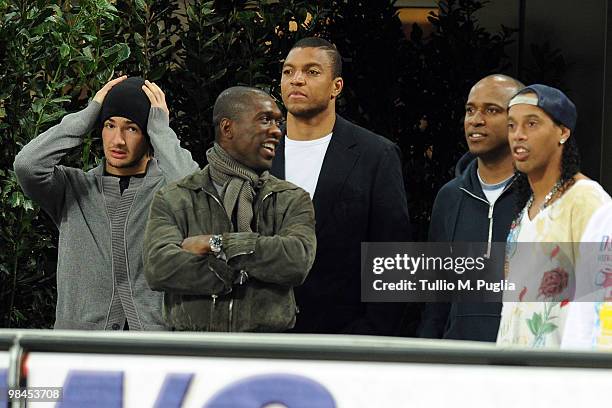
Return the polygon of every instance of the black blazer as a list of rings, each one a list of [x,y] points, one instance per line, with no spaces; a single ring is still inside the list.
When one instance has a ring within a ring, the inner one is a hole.
[[[299,310],[295,331],[306,333],[342,333],[390,335],[397,333],[404,305],[389,303],[384,304],[362,303],[360,299],[360,260],[361,242],[378,242],[411,241],[411,232],[401,166],[399,148],[391,141],[349,122],[337,115],[332,137],[324,159],[313,199],[316,220],[317,252],[314,264],[304,284],[294,289]],[[284,179],[285,172],[284,136],[277,149],[271,172],[275,176]]]

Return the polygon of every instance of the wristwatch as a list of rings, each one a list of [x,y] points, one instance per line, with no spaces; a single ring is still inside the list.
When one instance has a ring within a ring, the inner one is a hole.
[[[222,235],[212,235],[209,240],[209,244],[212,252],[216,255],[217,255],[221,252],[222,248],[222,241],[223,243]]]

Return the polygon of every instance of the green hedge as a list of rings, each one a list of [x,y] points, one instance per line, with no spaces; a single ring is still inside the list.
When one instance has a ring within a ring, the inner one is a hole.
[[[503,67],[505,45],[509,43],[510,29],[493,35],[478,27],[472,13],[483,4],[473,0],[441,1],[441,14],[431,18],[435,34],[424,39],[417,27],[410,39],[404,37],[392,0],[361,0],[305,1],[295,0],[224,1],[144,0],[125,1],[91,0],[68,1],[0,0],[0,218],[0,327],[51,327],[54,320],[55,290],[55,267],[57,232],[45,214],[21,192],[11,167],[16,153],[31,139],[59,121],[64,114],[82,109],[103,83],[119,74],[140,75],[154,81],[165,90],[171,113],[171,125],[185,145],[202,165],[213,137],[210,124],[213,102],[220,91],[237,83],[262,87],[278,99],[281,61],[297,38],[320,34],[336,43],[345,60],[345,90],[339,102],[340,112],[350,119],[398,142],[404,154],[410,206],[419,239],[424,237],[435,191],[450,177],[452,165],[464,147],[461,123],[465,94],[476,79]],[[88,135],[84,147],[69,154],[66,163],[88,170],[101,158],[99,135]],[[432,158],[424,154],[431,145],[435,149]]]

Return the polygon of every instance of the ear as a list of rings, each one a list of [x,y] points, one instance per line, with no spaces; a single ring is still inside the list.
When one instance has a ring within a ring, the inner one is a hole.
[[[333,81],[333,87],[331,97],[331,99],[334,99],[338,97],[338,96],[341,92],[343,88],[343,81],[342,77],[336,77]]]
[[[571,132],[570,129],[564,126],[560,126],[561,131],[559,139],[559,145],[562,145],[567,142],[568,138],[571,136]]]
[[[232,128],[232,121],[228,118],[224,118],[220,120],[219,126],[220,134],[222,138],[227,139],[232,139],[233,137],[231,130]]]

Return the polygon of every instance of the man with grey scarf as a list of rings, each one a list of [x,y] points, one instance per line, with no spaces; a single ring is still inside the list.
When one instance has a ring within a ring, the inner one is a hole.
[[[281,132],[279,126],[283,116],[269,94],[255,88],[233,87],[221,92],[214,105],[215,144],[207,153],[208,164],[204,169],[158,191],[153,201],[146,229],[144,246],[145,276],[152,289],[164,292],[164,319],[173,330],[278,332],[292,328],[297,320],[293,288],[304,281],[313,263],[316,249],[314,210],[308,193],[289,182],[277,179],[269,173]]]

